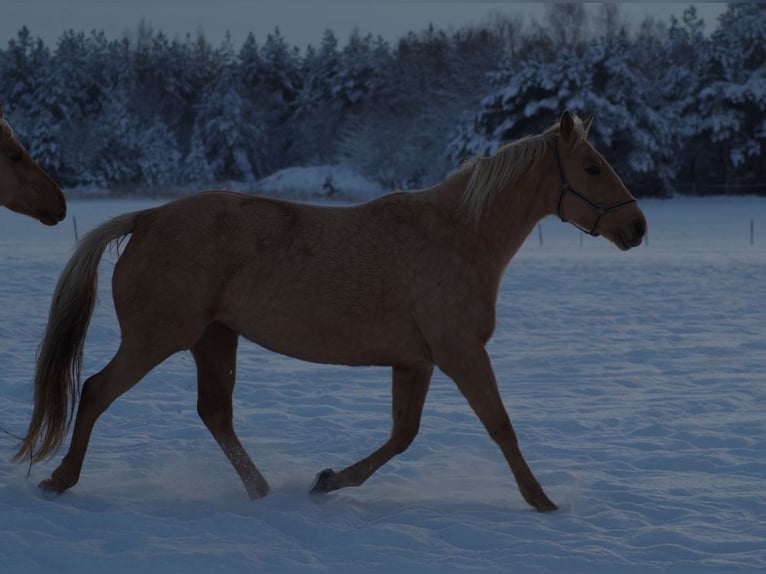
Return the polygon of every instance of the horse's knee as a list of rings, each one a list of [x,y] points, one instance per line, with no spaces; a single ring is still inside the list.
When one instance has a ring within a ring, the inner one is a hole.
[[[197,406],[197,412],[200,418],[207,427],[219,427],[227,425],[231,423],[233,419],[231,409],[226,407],[225,405],[215,404],[212,405],[204,401],[198,401]]]
[[[212,419],[215,415],[215,411],[202,402],[198,400],[197,407],[197,413],[200,418],[203,422],[207,423],[207,421]]]
[[[419,430],[419,426],[406,427],[408,428],[401,429],[393,434],[391,441],[394,453],[397,455],[401,454],[407,450],[414,440]]]
[[[501,444],[510,441],[515,444],[517,444],[517,437],[510,421],[511,420],[506,418],[505,420],[501,421],[496,424],[487,426],[487,431],[491,439],[496,443]]]

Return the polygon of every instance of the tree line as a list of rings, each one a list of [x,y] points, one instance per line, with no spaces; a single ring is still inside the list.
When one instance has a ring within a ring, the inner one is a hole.
[[[0,100],[18,135],[41,165],[64,187],[91,185],[130,192],[163,187],[179,189],[229,181],[252,182],[283,168],[300,165],[343,164],[389,188],[417,188],[437,182],[469,156],[491,153],[511,140],[547,128],[564,108],[596,116],[592,138],[637,195],[766,193],[766,4],[730,4],[709,34],[693,7],[666,23],[648,17],[636,28],[630,28],[614,3],[590,12],[583,4],[551,4],[541,23],[499,15],[480,24],[447,31],[433,27],[408,33],[392,45],[379,37],[354,33],[342,44],[330,29],[319,44],[299,51],[276,29],[260,42],[251,34],[237,49],[228,37],[216,48],[201,33],[173,39],[143,22],[133,35],[109,40],[102,32],[65,32],[52,48],[24,27],[0,52]]]

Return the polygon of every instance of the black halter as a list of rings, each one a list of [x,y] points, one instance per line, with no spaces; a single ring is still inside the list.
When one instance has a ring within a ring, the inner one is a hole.
[[[560,173],[561,182],[561,186],[558,204],[558,215],[563,222],[568,222],[580,230],[594,237],[599,235],[598,227],[604,215],[609,212],[636,202],[634,198],[610,204],[604,205],[596,203],[576,190],[568,183],[558,151],[558,144],[554,144],[554,151]],[[587,228],[565,218],[563,212],[563,205],[565,196],[568,192],[586,204],[596,212],[596,217],[591,226]]]

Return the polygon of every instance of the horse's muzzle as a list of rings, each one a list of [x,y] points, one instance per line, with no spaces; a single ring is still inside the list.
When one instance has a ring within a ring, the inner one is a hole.
[[[639,216],[632,223],[627,225],[626,228],[618,232],[616,239],[614,241],[618,248],[622,250],[627,250],[638,246],[642,243],[647,231],[647,225],[644,216]]]
[[[36,215],[36,217],[42,224],[50,226],[54,226],[64,219],[66,215],[66,207],[65,205],[59,209],[55,211],[45,210],[39,210]]]

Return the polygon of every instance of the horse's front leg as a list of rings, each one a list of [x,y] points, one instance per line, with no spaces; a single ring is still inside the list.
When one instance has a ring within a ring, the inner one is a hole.
[[[394,367],[392,379],[392,428],[389,439],[378,449],[369,456],[337,473],[329,468],[319,473],[312,488],[311,493],[323,493],[349,486],[358,486],[365,482],[376,470],[396,455],[404,452],[411,443],[418,432],[423,407],[434,367],[408,368]]]
[[[198,378],[198,413],[238,474],[251,498],[260,498],[268,493],[269,485],[255,465],[238,438],[233,425],[233,406],[232,399],[235,382],[236,358],[239,334],[220,323],[214,323],[208,326],[203,336],[192,348],[192,353],[197,366]]]
[[[456,384],[485,427],[488,433],[501,449],[513,473],[522,496],[533,507],[541,512],[557,510],[558,506],[548,498],[526,462],[520,450],[517,438],[510,419],[502,402],[490,360],[483,346],[477,346],[472,349],[452,350],[442,353],[437,358],[437,364]]]

